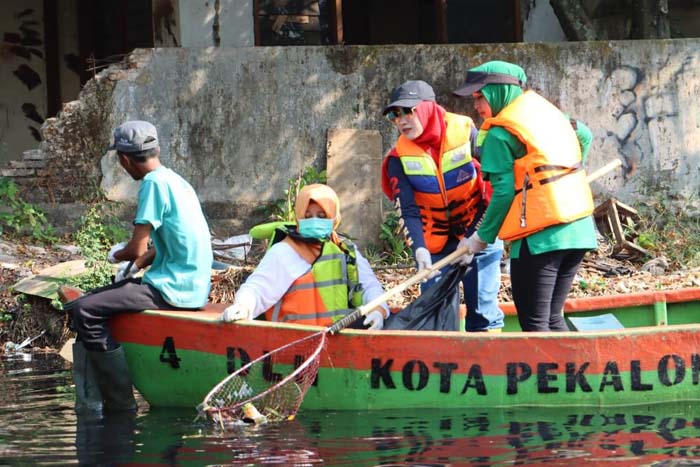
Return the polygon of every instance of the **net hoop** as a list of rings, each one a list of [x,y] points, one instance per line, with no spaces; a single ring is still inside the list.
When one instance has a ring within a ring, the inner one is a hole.
[[[253,403],[294,380],[310,366],[316,363],[317,368],[320,355],[327,342],[327,330],[323,330],[287,344],[272,351],[267,352],[230,374],[210,390],[198,408],[202,412],[211,418],[212,413],[231,412],[235,412],[241,409],[245,405],[249,403]],[[209,401],[224,387],[233,379],[241,376],[245,376],[250,368],[258,364],[262,361],[270,358],[279,353],[287,351],[291,348],[306,343],[311,340],[321,338],[316,347],[302,363],[286,376],[266,389],[246,399],[224,407],[218,407],[209,405]],[[308,388],[307,386],[300,398],[302,399]],[[317,374],[318,368],[315,371]]]

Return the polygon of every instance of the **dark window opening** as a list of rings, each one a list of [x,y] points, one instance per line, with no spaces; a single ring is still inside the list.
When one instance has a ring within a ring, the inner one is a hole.
[[[386,44],[480,43],[516,42],[521,40],[519,7],[520,0],[492,0],[488,2],[481,0],[343,0],[342,5],[343,36],[345,44],[361,44],[365,45]]]
[[[139,0],[78,0],[78,13],[80,58],[84,68],[81,77],[81,83],[85,83],[93,74],[110,63],[118,62],[135,48],[149,48],[154,46],[151,2]],[[92,70],[95,66],[98,70]]]

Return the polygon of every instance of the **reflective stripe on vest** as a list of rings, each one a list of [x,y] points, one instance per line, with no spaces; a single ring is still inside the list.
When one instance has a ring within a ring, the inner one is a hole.
[[[295,280],[279,302],[266,311],[266,318],[271,321],[284,322],[289,322],[327,326],[341,318],[347,313],[350,304],[355,307],[361,304],[362,297],[357,268],[354,263],[355,257],[355,248],[350,242],[343,242],[342,248],[332,242],[324,242],[321,254],[311,267],[309,271]]]
[[[515,196],[499,232],[499,237],[504,240],[516,240],[551,226],[570,222],[590,215],[594,208],[592,196],[581,161],[581,148],[569,119],[556,107],[534,92],[527,91],[502,110],[497,116],[484,122],[482,129],[487,130],[493,126],[501,126],[517,137],[526,146],[526,155],[514,161]]]
[[[449,113],[445,113],[446,129],[440,157],[440,167],[436,167],[434,159],[419,146],[403,136],[399,137],[396,147],[403,169],[414,192],[415,201],[420,211],[426,245],[430,252],[437,253],[443,249],[450,234],[461,239],[467,229],[472,226],[482,207],[482,183],[478,176],[472,159],[470,137],[474,122],[468,117]]]

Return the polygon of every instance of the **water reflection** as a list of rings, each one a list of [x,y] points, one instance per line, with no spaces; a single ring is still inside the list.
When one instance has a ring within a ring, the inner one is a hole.
[[[511,410],[430,410],[362,412],[302,412],[294,422],[256,426],[245,425],[224,431],[194,420],[195,410],[142,409],[139,414],[111,414],[99,420],[74,414],[69,366],[55,355],[16,355],[0,359],[0,465],[68,465],[339,465],[356,466],[389,465],[464,465],[493,466],[546,464],[553,465],[605,464],[624,465],[700,465],[700,407],[696,404],[646,406],[600,411],[592,409],[564,410],[546,408]]]

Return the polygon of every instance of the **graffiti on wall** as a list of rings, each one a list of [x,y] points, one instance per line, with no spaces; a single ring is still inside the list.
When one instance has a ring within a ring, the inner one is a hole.
[[[601,80],[605,104],[609,110],[598,117],[600,126],[605,129],[602,139],[602,152],[609,158],[615,155],[625,161],[627,181],[638,169],[643,169],[646,187],[636,185],[636,189],[653,188],[662,189],[687,200],[697,199],[700,155],[700,116],[697,109],[697,97],[700,93],[700,56],[690,56],[668,57],[665,62],[647,68],[625,65],[619,66]]]
[[[35,58],[44,61],[43,46],[43,40],[41,32],[41,21],[36,17],[40,14],[31,8],[26,8],[14,14],[16,29],[2,32],[2,41],[0,45],[0,61],[14,68],[11,75],[20,82],[30,92],[42,84],[42,76],[32,67],[32,59]],[[39,112],[35,103],[23,101],[20,105],[21,112],[27,120],[28,130],[36,141],[41,141],[39,128],[45,119]]]

